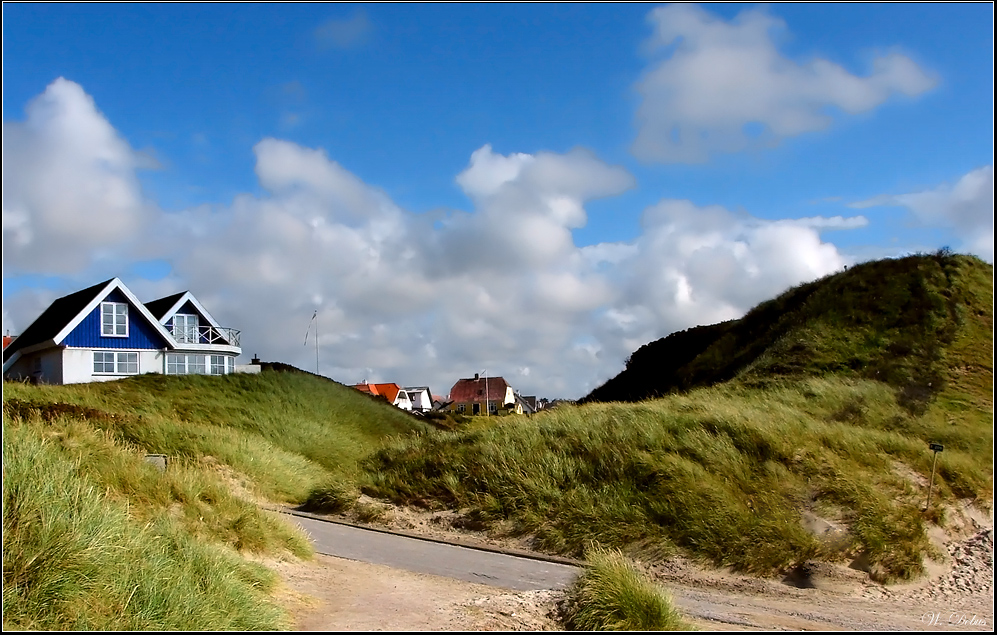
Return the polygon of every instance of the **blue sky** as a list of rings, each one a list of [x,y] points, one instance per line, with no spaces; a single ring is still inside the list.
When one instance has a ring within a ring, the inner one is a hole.
[[[630,350],[675,330],[731,318],[788,287],[857,262],[946,246],[993,261],[993,9],[991,4],[421,5],[72,5],[4,4],[3,116],[4,329],[17,333],[55,297],[115,275],[148,299],[188,288],[224,323],[242,329],[246,353],[312,368],[315,355],[300,346],[309,317],[319,309],[323,373],[348,384],[364,379],[426,385],[443,394],[458,379],[486,369],[528,394],[576,398],[618,371]]]

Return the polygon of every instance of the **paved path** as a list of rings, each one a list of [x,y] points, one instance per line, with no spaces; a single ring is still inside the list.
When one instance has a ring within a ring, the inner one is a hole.
[[[442,576],[514,590],[564,589],[572,583],[580,572],[578,567],[564,564],[487,551],[378,531],[296,515],[288,515],[289,520],[296,523],[309,535],[317,553],[389,566],[416,572]]]

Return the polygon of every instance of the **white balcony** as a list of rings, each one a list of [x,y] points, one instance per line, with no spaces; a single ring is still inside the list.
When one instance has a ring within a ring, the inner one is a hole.
[[[231,346],[240,347],[240,330],[225,327],[173,325],[172,334],[176,342],[180,344],[191,344]]]

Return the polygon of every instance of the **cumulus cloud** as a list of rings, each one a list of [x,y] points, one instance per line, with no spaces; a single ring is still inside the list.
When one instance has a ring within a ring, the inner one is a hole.
[[[620,262],[613,273],[625,292],[603,317],[602,326],[631,344],[643,342],[692,325],[713,323],[738,317],[760,301],[774,296],[791,286],[840,269],[848,262],[831,243],[822,242],[819,231],[825,227],[847,227],[851,223],[826,219],[808,219],[765,220],[717,206],[698,207],[690,201],[665,199],[645,210],[642,219],[643,233],[636,242],[631,257]]]
[[[11,274],[26,271],[53,274],[71,273],[87,266],[103,252],[120,248],[123,243],[136,235],[151,216],[152,211],[144,200],[135,172],[138,168],[151,167],[149,158],[134,151],[97,109],[93,99],[76,83],[59,77],[27,106],[25,121],[3,122],[2,214],[4,264]]]
[[[642,161],[704,163],[712,154],[738,151],[753,146],[776,143],[779,139],[825,128],[832,122],[831,108],[854,114],[875,108],[897,92],[913,97],[932,88],[936,81],[908,57],[895,52],[875,57],[869,75],[857,76],[831,61],[819,58],[802,64],[781,55],[772,37],[772,31],[785,28],[785,22],[761,9],[747,9],[729,23],[695,5],[679,4],[656,8],[648,15],[655,31],[647,47],[652,51],[666,49],[669,55],[651,68],[636,86],[642,100],[637,113],[638,132],[631,151]]]
[[[863,218],[806,218],[769,221],[716,206],[698,206],[689,201],[663,200],[644,211],[639,239],[578,247],[571,232],[588,221],[586,207],[593,199],[618,195],[636,184],[632,175],[586,151],[498,154],[487,144],[474,152],[456,180],[473,204],[434,219],[402,209],[381,189],[362,180],[322,150],[267,137],[253,147],[262,194],[240,194],[229,205],[201,206],[133,223],[112,242],[99,244],[124,258],[125,244],[138,243],[146,256],[166,259],[173,267],[167,278],[153,282],[123,276],[141,297],[149,299],[190,288],[223,325],[242,329],[244,353],[314,369],[314,348],[301,345],[313,313],[317,309],[321,372],[347,384],[363,380],[425,385],[444,395],[457,379],[478,372],[504,376],[525,393],[551,397],[578,397],[616,373],[629,353],[646,342],[682,328],[732,318],[791,285],[834,271],[845,262],[833,245],[821,241],[820,231],[861,226]],[[19,299],[4,304],[4,325],[23,328],[38,314],[40,304]],[[8,161],[33,167],[17,173],[29,182],[42,178],[47,166],[5,153],[5,197]],[[4,262],[16,261],[24,272],[47,267],[8,253],[5,241]],[[59,119],[42,118],[34,138],[49,139]],[[132,184],[137,163],[121,163],[113,176]],[[25,218],[31,232],[51,210],[37,206]],[[125,144],[109,144],[120,162],[131,156]],[[120,139],[108,124],[101,139]]]
[[[994,190],[993,165],[974,170],[961,177],[955,185],[942,184],[932,190],[896,195],[882,195],[863,201],[852,203],[848,207],[860,209],[881,206],[906,207],[922,226],[951,229],[963,243],[960,248],[992,262],[994,254]]]

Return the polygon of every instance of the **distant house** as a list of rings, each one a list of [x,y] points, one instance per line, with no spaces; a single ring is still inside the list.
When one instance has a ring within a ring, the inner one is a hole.
[[[390,383],[370,384],[365,381],[353,386],[356,390],[375,396],[384,398],[389,404],[395,404],[400,388],[396,383]]]
[[[536,396],[523,396],[518,393],[515,393],[515,398],[520,410],[521,410],[522,414],[533,414],[537,412]]]
[[[399,391],[394,404],[403,409],[415,412],[427,412],[433,409],[433,403],[430,389],[425,385],[420,387],[403,387]]]
[[[235,359],[242,353],[238,330],[221,326],[189,291],[183,292],[143,304],[117,277],[55,300],[26,330],[3,349],[3,371],[5,379],[28,379],[42,383],[65,384],[112,380],[141,373],[202,374],[222,375],[236,371]]]
[[[473,378],[461,379],[452,387],[449,397],[450,403],[443,407],[449,411],[463,414],[476,415],[488,413],[492,415],[513,413],[522,414],[523,410],[521,403],[517,401],[515,392],[509,384],[501,377],[480,377],[477,373]]]

